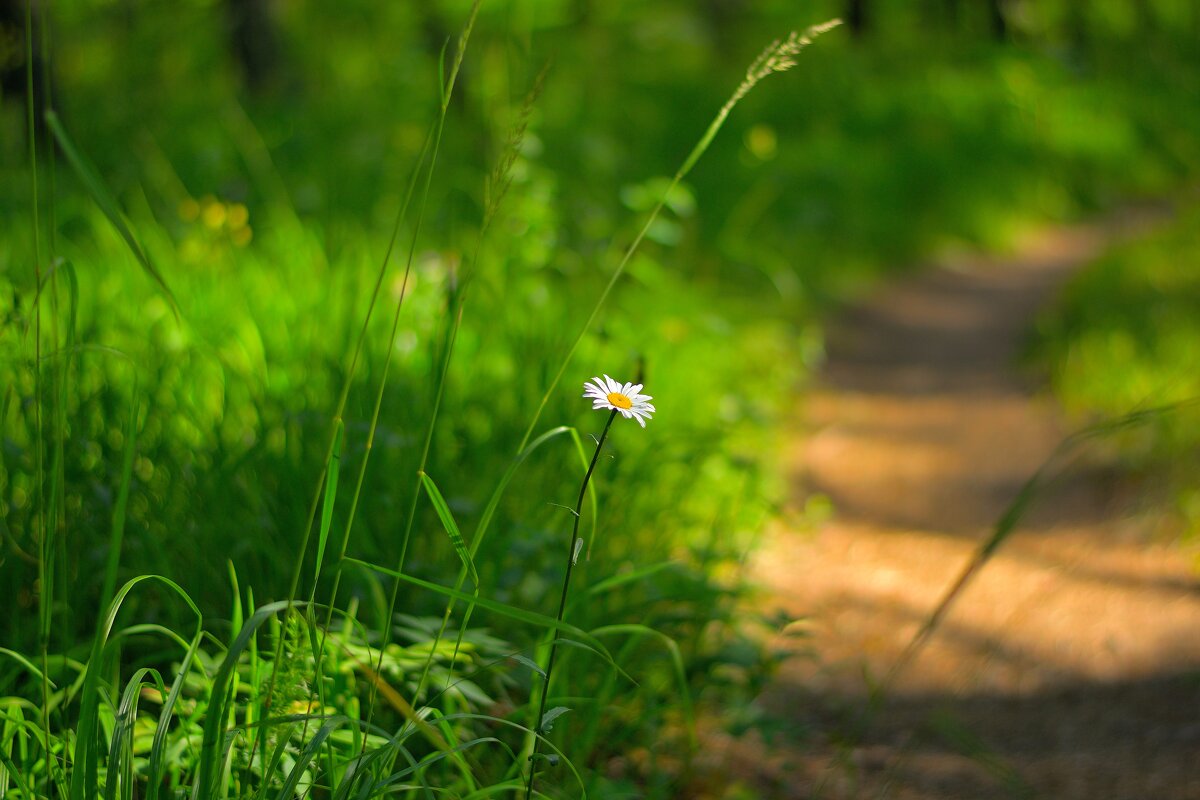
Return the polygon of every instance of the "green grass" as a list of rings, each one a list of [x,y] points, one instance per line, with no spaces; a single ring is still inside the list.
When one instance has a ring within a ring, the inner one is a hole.
[[[489,206],[470,259],[419,256],[417,249],[455,80],[472,26],[468,23],[453,56],[429,146],[419,158],[388,249],[404,261],[391,270],[385,255],[372,288],[362,261],[332,260],[288,237],[255,245],[246,206],[212,198],[178,199],[179,220],[161,221],[149,205],[124,212],[63,125],[51,127],[94,206],[73,190],[51,199],[63,227],[60,255],[34,303],[19,304],[5,334],[15,355],[32,340],[49,355],[12,359],[4,412],[12,431],[6,519],[12,542],[44,542],[37,558],[5,567],[41,620],[36,643],[20,616],[9,621],[11,640],[41,654],[40,665],[15,654],[4,774],[20,796],[127,797],[189,789],[198,796],[372,796],[404,788],[484,797],[527,784],[524,752],[546,762],[539,785],[604,788],[603,772],[578,770],[573,758],[600,763],[625,737],[658,742],[658,755],[676,754],[675,778],[686,779],[686,755],[693,746],[690,681],[676,637],[689,637],[698,653],[738,634],[711,609],[724,591],[709,575],[710,567],[736,550],[710,544],[699,559],[678,551],[679,539],[647,537],[651,524],[669,516],[676,535],[690,525],[686,507],[623,490],[658,472],[650,450],[687,438],[685,454],[717,452],[725,436],[677,417],[656,443],[631,439],[600,498],[629,496],[621,517],[592,514],[586,533],[593,545],[582,564],[570,624],[558,619],[527,609],[545,605],[567,519],[556,499],[570,495],[582,417],[575,355],[635,370],[635,357],[611,355],[614,346],[645,354],[646,335],[610,340],[591,331],[612,291],[639,248],[639,234],[596,292],[589,317],[551,306],[536,321],[496,291],[508,278],[484,269],[502,261],[485,245]],[[683,499],[705,487],[705,512],[745,491],[746,481],[697,475],[692,469],[654,477],[654,487]],[[536,734],[527,727],[533,690],[546,646],[563,648],[550,708]],[[696,164],[738,98],[779,65],[771,62],[748,78],[684,161],[676,183]],[[468,548],[457,520],[504,474]],[[131,257],[147,281],[117,272],[94,274],[80,292],[74,263],[128,265]],[[453,574],[442,559],[455,552],[473,581],[470,594],[422,577]],[[463,358],[494,344],[500,315],[506,335],[530,337],[503,357]],[[108,515],[112,520],[108,552],[84,546],[86,531]],[[450,597],[486,628],[470,628],[449,604],[442,623],[424,615]],[[111,594],[117,574],[133,575],[94,620],[86,598]],[[492,314],[464,327],[467,287]],[[522,138],[514,137],[495,179],[503,184],[516,166]],[[632,718],[598,727],[595,720],[618,697]],[[286,232],[298,219],[284,209],[256,229]],[[537,437],[543,416],[578,423]],[[510,530],[504,541],[481,547],[487,526]],[[653,712],[670,695],[684,716]],[[48,470],[39,465],[43,438],[54,445]],[[487,633],[492,628],[525,640],[516,646]],[[129,409],[124,429],[114,424],[113,409]],[[175,633],[187,620],[195,629],[190,641]],[[213,613],[233,601],[227,625]],[[30,408],[53,407],[45,423]],[[515,501],[504,494],[530,479]],[[643,215],[647,232],[661,205]]]

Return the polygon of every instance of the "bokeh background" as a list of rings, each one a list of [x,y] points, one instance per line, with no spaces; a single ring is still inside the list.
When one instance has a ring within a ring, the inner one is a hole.
[[[818,518],[829,512],[820,501],[794,509],[780,466],[781,425],[824,356],[824,323],[842,304],[887,277],[953,251],[1005,249],[1034,225],[1080,219],[1129,200],[1185,196],[1200,170],[1200,7],[1189,0],[811,0],[513,1],[483,2],[450,104],[427,199],[403,220],[346,404],[344,470],[357,475],[389,349],[392,356],[348,553],[373,564],[396,562],[457,289],[471,279],[426,467],[465,530],[472,530],[620,256],[750,62],[770,40],[837,15],[846,23],[803,52],[795,69],[764,81],[739,104],[699,164],[675,190],[553,393],[535,434],[559,424],[596,434],[604,422],[579,397],[583,380],[601,373],[644,382],[659,411],[647,429],[618,425],[598,476],[601,512],[581,592],[611,575],[666,561],[672,566],[572,611],[581,628],[626,619],[659,627],[681,644],[695,694],[748,699],[771,668],[736,617],[742,562],[770,517]],[[33,652],[39,603],[54,608],[53,650],[70,651],[95,628],[128,436],[137,435],[118,575],[163,574],[180,583],[207,615],[229,614],[232,572],[259,600],[285,597],[325,460],[334,408],[400,206],[438,110],[439,82],[472,5],[465,0],[318,3],[311,0],[58,0],[33,4],[34,106],[55,109],[66,136],[98,177],[170,293],[140,263],[43,123],[27,126],[24,3],[4,3],[0,129],[0,585],[8,587],[0,644]],[[1028,360],[1080,419],[1196,395],[1200,327],[1195,200],[1173,229],[1120,251],[1080,277],[1039,329]],[[551,614],[580,457],[565,437],[521,466],[476,561],[488,595]],[[1187,529],[1200,519],[1193,426],[1173,420],[1122,444],[1129,470],[1165,478],[1162,499]],[[459,563],[430,503],[421,501],[406,570],[447,584]],[[637,703],[612,719],[610,739],[589,729],[598,756],[669,737],[675,721],[647,722]],[[386,613],[387,580],[365,570],[346,570],[341,591],[373,625]],[[518,124],[526,126],[495,221],[481,238],[488,180]],[[56,532],[57,597],[42,598],[36,554],[47,513]],[[137,618],[173,626],[188,616],[169,596],[149,592],[128,601]],[[401,608],[415,617],[438,610],[441,598],[406,589]],[[349,523],[350,492],[340,493],[332,513],[335,531]],[[671,709],[668,679],[637,702]],[[646,670],[672,674],[660,654],[644,656]],[[413,274],[401,290],[411,241]]]

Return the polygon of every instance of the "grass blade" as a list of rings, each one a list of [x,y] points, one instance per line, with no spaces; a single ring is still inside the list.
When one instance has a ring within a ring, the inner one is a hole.
[[[558,756],[561,763],[566,765],[577,781],[581,792],[580,796],[582,800],[586,800],[587,796],[586,786],[580,773],[573,763],[559,747],[536,731],[532,731],[526,726],[514,721],[486,715],[473,713],[460,713],[456,714],[446,715],[445,720],[450,721],[461,719],[485,721],[491,724],[507,726],[525,734],[532,735],[538,739]],[[524,785],[518,785],[517,790],[520,791],[524,789]],[[546,796],[537,791],[539,796]]]
[[[320,574],[331,525],[338,484],[342,448],[344,443],[344,422],[339,418],[335,427],[334,443],[326,470],[326,489],[322,509],[321,523],[319,529],[317,551],[312,594],[309,599],[315,598],[316,586]]]
[[[590,586],[580,595],[573,599],[568,607],[569,610],[573,609],[581,603],[591,600],[600,595],[626,585],[652,576],[678,564],[674,561],[664,561],[614,575],[600,581]]]
[[[566,426],[558,426],[547,431],[533,441],[514,458],[494,490],[476,526],[475,533],[468,551],[469,555],[473,560],[489,528],[490,524],[507,487],[519,468],[529,456],[543,444],[564,433],[574,432],[573,428]],[[459,650],[475,607],[472,602],[467,605],[459,629],[455,652]],[[448,626],[455,602],[453,598],[446,606],[438,633],[434,640],[434,647],[440,642]],[[464,566],[457,578],[454,589],[461,590],[468,574],[468,569]],[[423,674],[418,682],[418,689],[423,688],[432,662],[427,661]]]
[[[102,180],[73,143],[53,111],[46,111],[46,123],[84,187],[105,216],[124,241],[143,269],[160,289],[168,301],[177,319],[179,318],[179,309],[173,293],[160,272],[153,263],[125,220],[112,196]]]
[[[277,795],[278,800],[287,800],[292,797],[309,763],[314,761],[318,750],[323,743],[335,729],[350,722],[349,718],[341,714],[328,720],[316,733],[295,761],[283,785]]]
[[[218,778],[222,757],[225,721],[230,699],[228,689],[241,653],[247,648],[252,636],[263,623],[277,613],[293,606],[292,601],[278,601],[259,608],[244,625],[233,642],[213,679],[210,691],[211,702],[206,714],[201,747],[199,772],[195,796],[201,800],[216,799],[219,795]]]
[[[899,674],[906,668],[940,625],[949,610],[969,583],[973,581],[995,553],[1016,530],[1019,523],[1049,481],[1054,467],[1070,453],[1085,442],[1137,427],[1200,405],[1200,397],[1192,397],[1173,404],[1138,410],[1088,426],[1066,437],[1026,482],[996,523],[989,538],[980,544],[975,553],[943,595],[935,607],[895,661],[881,683],[873,692],[873,701],[878,704],[883,702]]]
[[[658,640],[669,653],[679,689],[679,699],[691,744],[694,749],[697,744],[694,708],[682,655],[677,643],[667,635],[645,625],[637,624],[615,624],[595,629],[593,633],[597,636],[622,633],[637,636],[647,636]]]
[[[514,653],[509,655],[510,658],[524,665],[540,676],[544,679],[546,678],[546,673],[537,662],[530,658],[519,653]]]
[[[148,779],[147,800],[157,800],[163,774],[166,751],[166,740],[170,725],[169,724],[191,668],[201,641],[201,631],[199,627],[195,636],[191,642],[180,665],[175,679],[163,705],[153,739],[147,769]]]
[[[423,485],[447,534],[450,539],[464,566],[469,572],[476,587],[479,587],[479,577],[473,560],[467,548],[460,530],[444,498],[433,480],[426,472],[422,471],[420,477]]]
[[[0,761],[14,781],[17,785],[22,797],[36,797],[36,794],[32,792],[24,781],[22,774],[17,768],[10,756],[0,749]]]
[[[121,480],[113,511],[100,608],[106,608],[115,589],[125,526],[134,459],[139,409],[137,375],[135,370],[134,375],[134,384],[122,458]]]
[[[625,677],[636,684],[615,661],[603,644],[590,634],[575,626],[565,622],[561,622],[552,617],[523,609],[484,597],[470,594],[377,565],[349,557],[344,560],[347,565],[351,564],[382,573],[419,587],[459,600],[472,603],[485,609],[509,618],[535,626],[554,630],[574,636],[581,640],[580,644],[597,653],[611,666],[615,668]]]
[[[43,677],[42,671],[38,668],[22,654],[4,647],[0,647],[0,655],[6,655],[12,658],[24,667],[30,672],[40,681]],[[50,688],[58,689],[52,681],[48,681]]]
[[[201,612],[185,591],[176,583],[165,577],[157,575],[141,575],[127,582],[110,603],[106,616],[95,636],[83,681],[81,693],[82,701],[77,729],[77,741],[75,753],[75,767],[71,775],[69,793],[70,800],[83,800],[99,796],[98,783],[97,738],[99,722],[99,709],[101,697],[100,676],[106,645],[120,609],[125,599],[135,586],[147,580],[153,580],[163,583],[182,597],[195,614],[198,620],[196,638],[198,643],[202,621]]]
[[[165,694],[165,687],[158,671],[144,666],[136,672],[127,684],[118,707],[110,740],[106,772],[105,800],[116,800],[120,786],[122,798],[132,797],[134,725],[137,713],[140,692],[143,686],[155,686],[161,694]]]
[[[493,493],[480,517],[470,549],[472,557],[476,554],[488,530],[491,521],[508,485],[523,462],[536,450],[542,445],[554,438],[565,433],[572,433],[577,437],[576,429],[566,426],[558,426],[547,431],[538,437],[521,450],[507,469]]]

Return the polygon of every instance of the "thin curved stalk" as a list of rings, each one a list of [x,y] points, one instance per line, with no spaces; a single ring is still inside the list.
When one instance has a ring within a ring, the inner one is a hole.
[[[718,112],[704,133],[676,172],[659,200],[648,215],[638,234],[626,249],[616,268],[570,347],[541,399],[518,447],[517,452],[523,451],[549,400],[569,366],[577,349],[597,318],[608,297],[672,193],[707,150],[735,106],[760,80],[773,73],[785,71],[795,65],[795,57],[818,36],[842,24],[838,18],[809,28],[803,34],[794,31],[785,39],[772,42],[749,67],[743,80]]]
[[[556,622],[563,622],[567,604],[570,582],[580,543],[579,529],[582,507],[589,483],[618,410],[614,408],[610,413],[602,433],[597,442],[597,446],[581,485],[574,512],[574,519],[571,538],[568,544],[566,565]],[[534,732],[541,732],[557,651],[559,631],[556,627],[552,634],[550,649],[537,715],[534,724]],[[535,738],[530,759],[530,766],[526,784],[525,799],[529,800],[532,795],[536,764],[541,738]]]

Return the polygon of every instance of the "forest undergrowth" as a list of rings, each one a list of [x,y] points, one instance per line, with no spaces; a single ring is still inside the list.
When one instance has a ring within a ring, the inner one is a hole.
[[[822,355],[821,320],[841,299],[923,255],[960,246],[1002,247],[1030,221],[1075,217],[1123,195],[1166,191],[1200,168],[1196,139],[1181,135],[1200,111],[1177,102],[1199,71],[1176,36],[1142,63],[1123,63],[1099,41],[1067,58],[1052,47],[943,39],[929,52],[901,38],[875,48],[830,32],[783,77],[820,26],[776,40],[742,72],[764,41],[796,24],[789,9],[706,35],[696,9],[608,8],[587,25],[571,26],[566,2],[540,17],[512,8],[450,2],[416,7],[283,10],[276,35],[288,69],[240,75],[213,4],[185,3],[128,17],[102,3],[48,5],[21,28],[24,98],[0,107],[0,583],[10,588],[10,613],[0,616],[0,794],[6,797],[579,796],[676,796],[696,790],[697,714],[739,731],[756,722],[749,704],[778,665],[763,642],[777,622],[748,614],[744,563],[766,521],[787,506],[776,424]],[[585,382],[613,376],[602,395],[584,399]]]

